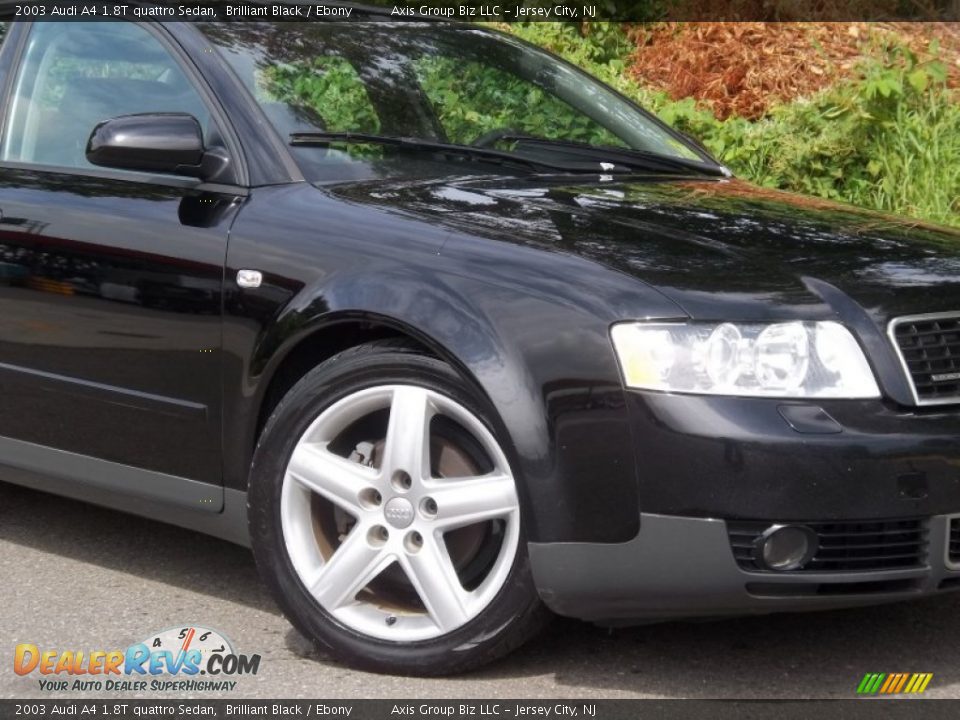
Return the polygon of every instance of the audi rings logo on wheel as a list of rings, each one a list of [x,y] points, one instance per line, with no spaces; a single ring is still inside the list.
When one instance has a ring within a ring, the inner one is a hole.
[[[395,527],[400,528],[404,528],[408,526],[413,522],[415,514],[412,504],[404,498],[396,497],[389,501],[384,508],[384,516],[389,523]]]

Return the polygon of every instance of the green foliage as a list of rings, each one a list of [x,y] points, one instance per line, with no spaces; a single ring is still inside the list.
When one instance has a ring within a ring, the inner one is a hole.
[[[465,63],[444,57],[424,57],[415,63],[420,84],[431,103],[450,143],[469,144],[488,132],[510,128],[520,134],[601,145],[624,146],[622,141],[589,118],[533,84],[483,63],[471,62]]]
[[[537,22],[495,25],[498,29],[506,30],[526,41],[544,48],[562,57],[622,92],[626,89],[639,88],[627,79],[625,73],[627,56],[636,48],[617,23],[585,23],[581,26],[568,23]]]
[[[680,127],[699,135],[708,147],[736,172],[760,184],[949,224],[960,225],[960,106],[944,86],[945,70],[939,62],[921,64],[900,49],[885,58],[866,63],[859,83],[838,86],[807,100],[779,106],[767,118],[751,123],[737,117],[720,123],[709,114],[687,108],[674,120]]]
[[[268,67],[261,78],[259,83],[266,102],[282,101],[291,105],[309,108],[322,118],[326,130],[332,132],[352,131],[376,134],[380,129],[379,119],[367,95],[365,87],[351,64],[343,58],[331,56],[320,56],[313,59],[311,63],[286,63]]]
[[[461,61],[439,56],[426,56],[414,63],[419,82],[450,142],[467,145],[491,131],[508,130],[540,137],[601,145],[624,146],[620,139],[589,118],[532,83],[483,63]],[[380,121],[361,80],[352,65],[344,58],[321,55],[309,62],[279,64],[262,69],[258,83],[259,100],[266,103],[282,102],[294,107],[305,108],[312,115],[321,118],[323,126],[327,131],[380,132]],[[367,155],[369,148],[349,149],[352,155]]]
[[[906,48],[892,47],[864,62],[857,82],[840,84],[813,97],[776,107],[769,116],[753,123],[737,116],[722,121],[689,98],[674,102],[664,93],[644,88],[625,75],[626,59],[634,47],[617,24],[588,23],[582,35],[575,26],[546,23],[532,23],[508,28],[518,36],[551,50],[575,63],[656,114],[667,123],[698,138],[737,175],[767,187],[790,190],[941,223],[960,226],[960,105],[955,93],[945,86],[946,68],[937,60],[922,62]],[[935,57],[939,48],[931,46],[931,54]]]

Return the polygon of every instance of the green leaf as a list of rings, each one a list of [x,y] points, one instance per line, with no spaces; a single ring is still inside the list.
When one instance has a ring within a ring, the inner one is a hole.
[[[922,68],[917,68],[908,74],[907,77],[909,83],[916,91],[922,93],[928,88],[930,78],[926,70]]]
[[[948,75],[948,71],[946,65],[942,62],[934,60],[927,63],[926,64],[925,68],[931,79],[937,84],[941,84],[946,82]]]

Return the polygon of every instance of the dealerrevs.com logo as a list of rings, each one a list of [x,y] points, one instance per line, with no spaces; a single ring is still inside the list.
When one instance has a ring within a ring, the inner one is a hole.
[[[249,655],[236,653],[228,639],[217,631],[199,626],[186,626],[155,633],[123,650],[46,649],[30,643],[17,644],[14,655],[14,672],[21,676],[37,676],[40,691],[85,691],[89,692],[160,691],[195,692],[210,691],[233,691],[237,684],[236,677],[258,674],[261,658],[259,654]]]

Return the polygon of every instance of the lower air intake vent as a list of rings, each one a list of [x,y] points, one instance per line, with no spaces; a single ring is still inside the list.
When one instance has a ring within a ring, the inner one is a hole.
[[[814,531],[820,544],[812,558],[801,569],[790,572],[861,572],[919,567],[925,563],[928,542],[926,521],[921,519],[900,519],[894,520],[843,522],[800,522],[788,524],[804,525]],[[744,570],[754,572],[770,572],[755,559],[755,542],[775,521],[729,521],[727,525],[732,549],[738,565]],[[951,538],[951,556],[960,560],[960,524],[954,520]]]

